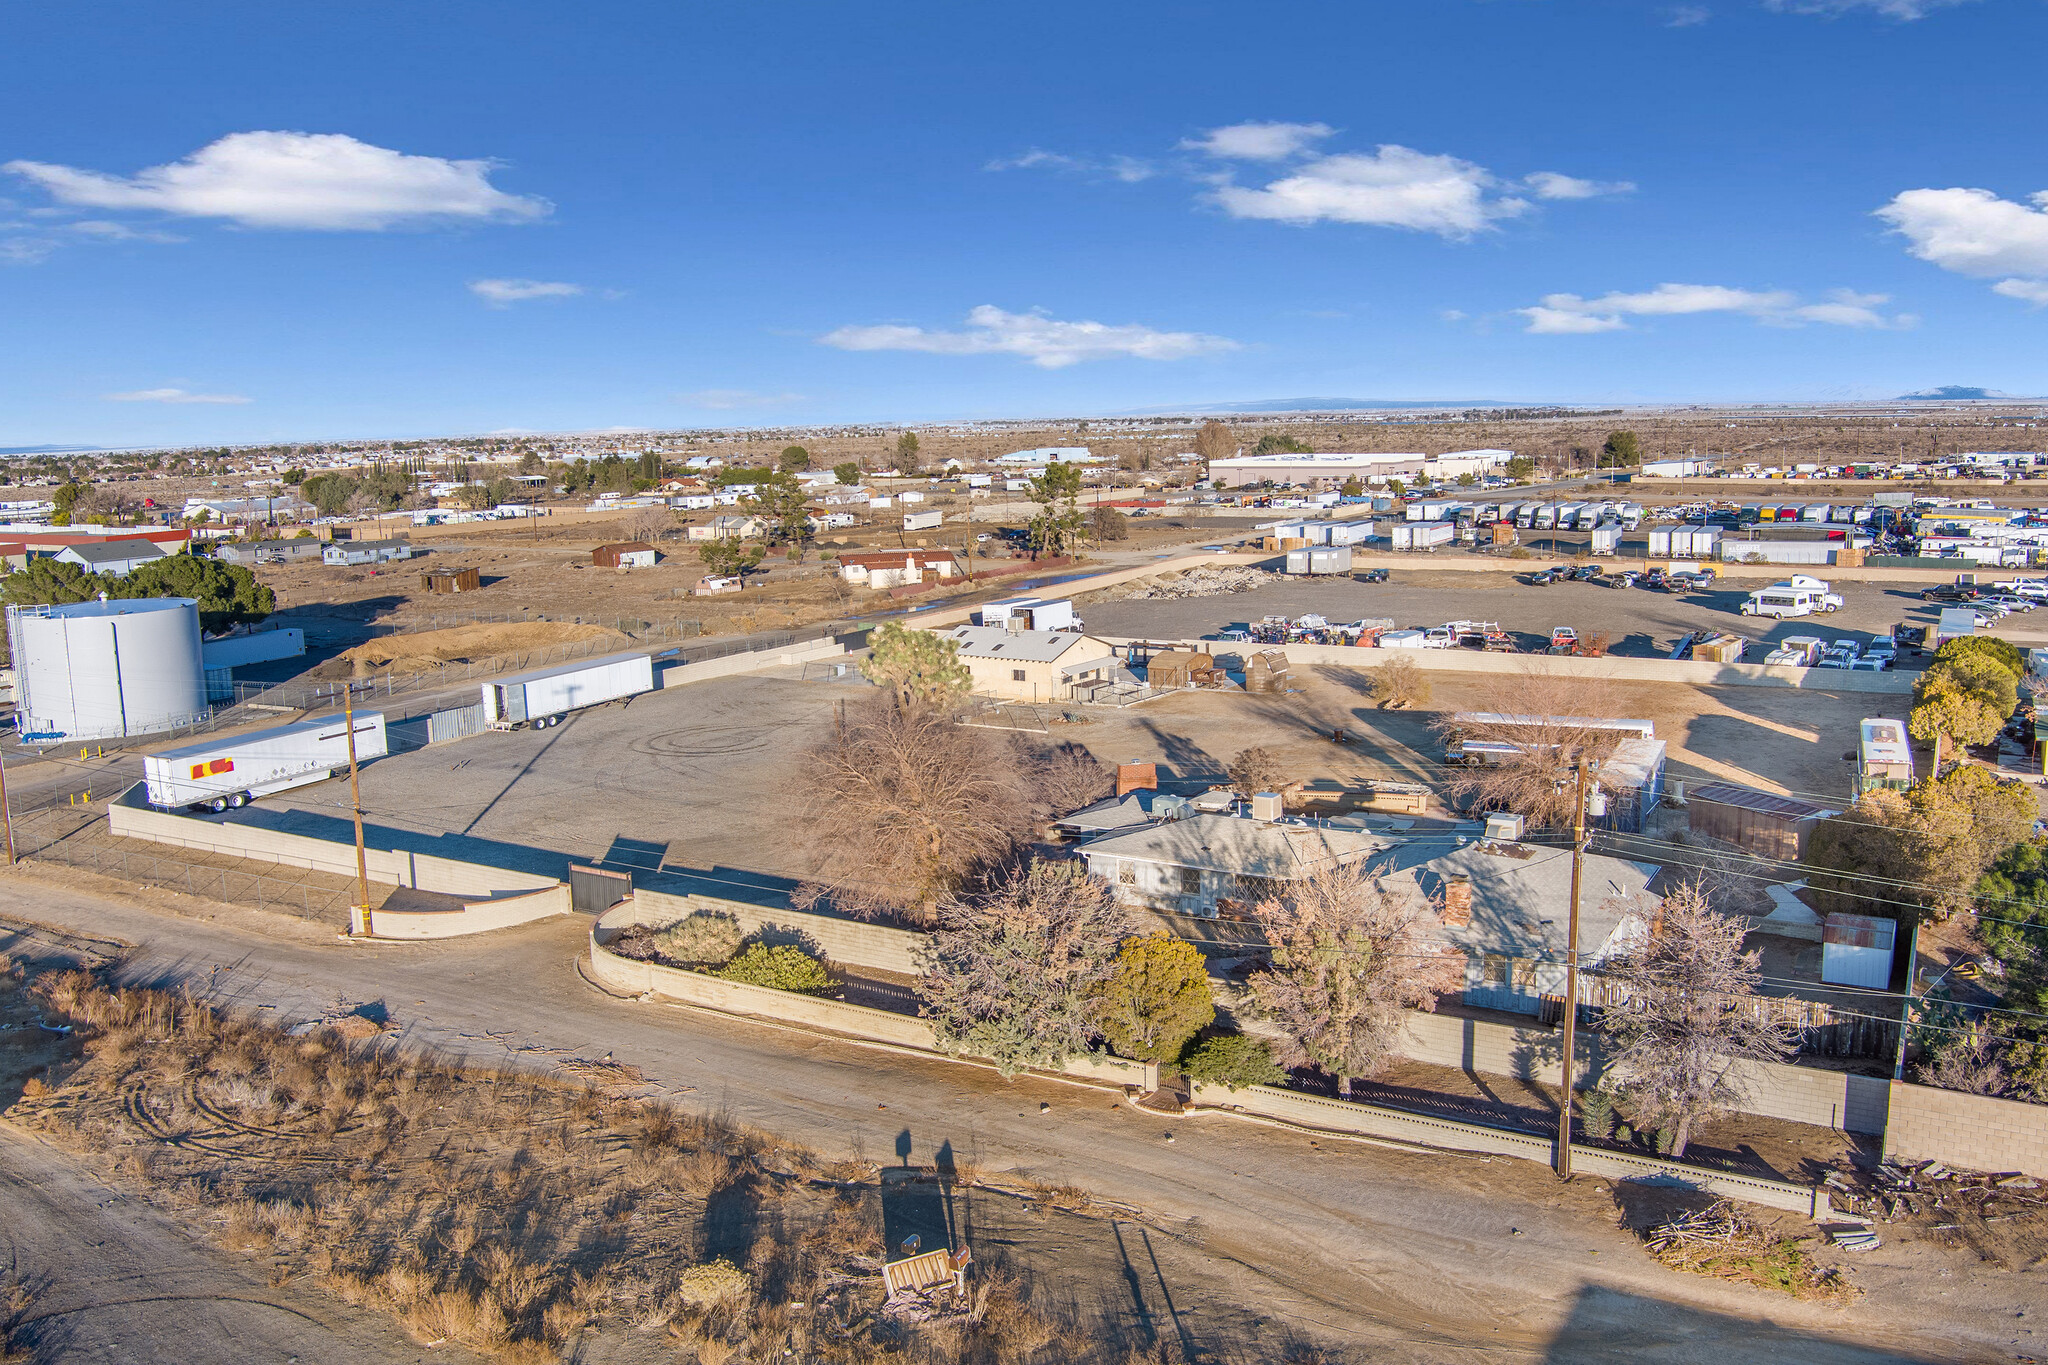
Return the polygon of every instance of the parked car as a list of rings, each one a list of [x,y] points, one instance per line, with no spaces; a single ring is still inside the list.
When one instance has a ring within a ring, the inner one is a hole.
[[[2033,610],[2037,603],[2029,598],[2015,594],[1997,593],[1979,600],[1978,606],[1995,606],[2007,612],[2025,612]]]
[[[1615,589],[1622,589],[1634,587],[1640,575],[1634,571],[1623,571],[1606,576],[1605,585]]]
[[[1665,571],[1660,569],[1650,569],[1638,578],[1636,585],[1648,589],[1664,589],[1667,585],[1667,579]]]
[[[1591,582],[1600,577],[1601,573],[1599,566],[1589,564],[1577,567],[1572,573],[1572,577],[1577,581],[1584,582]]]
[[[1389,571],[1384,568],[1366,569],[1355,576],[1357,581],[1365,583],[1384,583],[1389,581]]]
[[[1556,571],[1552,569],[1543,569],[1528,575],[1525,581],[1527,585],[1536,586],[1547,586],[1553,584],[1556,580]]]
[[[1962,604],[1975,602],[1980,595],[1973,589],[1952,585],[1938,585],[1922,591],[1920,595],[1923,601],[1934,603]]]

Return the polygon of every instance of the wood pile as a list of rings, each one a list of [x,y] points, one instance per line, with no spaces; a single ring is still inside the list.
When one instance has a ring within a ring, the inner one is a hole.
[[[1833,1207],[1849,1221],[1894,1223],[1906,1218],[1935,1217],[1937,1230],[1955,1230],[1959,1216],[1991,1224],[2038,1216],[2048,1203],[2041,1181],[2018,1171],[1986,1173],[1955,1170],[1936,1160],[1903,1163],[1886,1158],[1875,1170],[1851,1173],[1831,1170],[1823,1179]]]

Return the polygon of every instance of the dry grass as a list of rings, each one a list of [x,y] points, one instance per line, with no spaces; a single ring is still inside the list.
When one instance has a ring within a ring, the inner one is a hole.
[[[872,1165],[834,1164],[716,1119],[519,1072],[466,1067],[323,1029],[298,1038],[184,995],[104,986],[85,972],[65,972],[32,983],[48,1008],[74,1023],[84,1059],[9,1114],[53,1141],[102,1156],[111,1176],[140,1185],[174,1216],[205,1231],[239,1259],[258,1263],[274,1286],[306,1278],[349,1302],[391,1314],[422,1345],[454,1343],[515,1363],[558,1360],[594,1319],[670,1332],[683,1359],[721,1365],[729,1361],[1008,1365],[1091,1360],[1087,1337],[1044,1309],[997,1260],[978,1267],[970,1300],[942,1321],[899,1323],[882,1314],[881,1196]],[[1045,1187],[1037,1196],[1051,1208],[1087,1208],[1085,1191]],[[0,1295],[0,1326],[17,1323],[27,1304]]]
[[[32,1360],[32,1355],[21,1342],[22,1330],[33,1311],[36,1299],[33,1286],[16,1270],[0,1271],[0,1365],[14,1365]]]

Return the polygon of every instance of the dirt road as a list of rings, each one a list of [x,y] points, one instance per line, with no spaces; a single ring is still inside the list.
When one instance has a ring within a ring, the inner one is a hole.
[[[1131,1311],[1170,1311],[1199,1347],[1203,1318],[1187,1302],[1255,1306],[1274,1322],[1339,1334],[1377,1361],[1502,1360],[1713,1362],[1766,1359],[1842,1362],[2010,1360],[2030,1342],[2025,1325],[2048,1306],[2032,1274],[2002,1272],[1906,1242],[1854,1262],[1869,1298],[1846,1313],[1672,1274],[1651,1263],[1615,1225],[1614,1193],[1595,1180],[1559,1188],[1541,1168],[1503,1160],[1399,1153],[1267,1129],[1222,1116],[1167,1119],[1131,1110],[1105,1091],[1031,1080],[1005,1084],[991,1072],[905,1057],[665,1006],[620,1002],[594,992],[572,968],[586,923],[568,917],[466,944],[352,946],[250,916],[203,923],[15,878],[0,881],[0,914],[136,943],[130,973],[151,983],[192,983],[220,998],[285,1019],[322,1015],[338,1000],[382,1002],[413,1043],[536,1065],[609,1055],[638,1067],[664,1092],[834,1154],[930,1161],[942,1145],[986,1170],[1075,1185],[1146,1208],[1202,1252],[1177,1256]],[[47,946],[33,933],[0,934],[0,951],[33,958]],[[1084,1298],[1121,1292],[1097,1276],[1073,1287]]]

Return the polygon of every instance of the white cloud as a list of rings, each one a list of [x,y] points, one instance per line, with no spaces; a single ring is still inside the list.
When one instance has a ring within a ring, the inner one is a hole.
[[[2048,306],[2048,280],[2034,280],[2011,278],[1999,282],[1992,287],[1994,292],[2004,296],[2018,299],[2039,306]]]
[[[1183,149],[1198,151],[1220,159],[1285,161],[1313,144],[1332,135],[1335,130],[1328,124],[1277,122],[1250,122],[1211,129],[1200,138],[1184,140],[1180,145]]]
[[[1498,182],[1485,168],[1452,156],[1427,154],[1387,143],[1371,154],[1345,153],[1312,157],[1291,174],[1256,189],[1226,183],[1214,192],[1214,198],[1232,217],[1273,220],[1302,225],[1328,221],[1425,231],[1456,238],[1466,237],[1528,210],[1527,200],[1490,194]]]
[[[254,401],[248,397],[238,395],[193,393],[180,388],[165,387],[145,390],[105,394],[104,401],[125,402],[150,402],[176,404],[242,405]]]
[[[1994,293],[2040,305],[2048,302],[2048,190],[2029,195],[2032,206],[2002,198],[1990,190],[1954,187],[1942,189],[1924,188],[1901,192],[1875,214],[1908,241],[1908,253],[1953,273],[1978,278],[2007,277],[1992,286]]]
[[[180,243],[188,239],[169,233],[135,229],[120,223],[104,220],[82,220],[69,223],[68,231],[89,238],[106,241],[164,243]]]
[[[585,293],[583,286],[564,282],[551,282],[514,278],[488,278],[470,282],[468,289],[494,307],[503,308],[513,303],[535,299],[572,297]]]
[[[411,155],[367,144],[347,135],[258,131],[229,134],[179,161],[144,169],[132,177],[24,160],[9,161],[1,169],[32,181],[62,204],[80,208],[152,210],[180,216],[224,219],[247,227],[328,230],[371,230],[437,221],[534,221],[552,210],[545,199],[503,193],[488,182],[496,162]]]
[[[0,238],[0,264],[13,265],[30,265],[40,263],[56,250],[60,243],[50,239],[35,237]]]
[[[1076,157],[1035,148],[1017,157],[992,160],[983,167],[990,172],[1018,169],[1048,169],[1108,176],[1126,183],[1135,183],[1151,178],[1158,173],[1158,166],[1138,158],[1120,155],[1103,158]]]
[[[1167,361],[1237,349],[1239,344],[1226,338],[1197,333],[1161,331],[1135,324],[1113,325],[1090,321],[1060,321],[1038,312],[1018,314],[984,304],[969,312],[966,331],[940,331],[896,324],[842,327],[818,339],[822,344],[854,351],[900,350],[953,355],[1005,354],[1021,357],[1045,369],[1060,368],[1084,361],[1119,358]]]
[[[1602,182],[1574,177],[1554,172],[1542,171],[1525,176],[1523,182],[1538,198],[1548,200],[1577,200],[1612,195],[1631,193],[1637,188],[1631,181]]]
[[[1682,4],[1671,7],[1667,12],[1667,26],[1677,28],[1696,26],[1706,23],[1711,16],[1711,11],[1704,6],[1691,4]]]
[[[1899,21],[1917,20],[1936,10],[1973,2],[1973,0],[1767,0],[1768,7],[1781,12],[1832,17],[1861,12],[1872,13]]]
[[[1590,299],[1566,292],[1544,296],[1539,305],[1515,310],[1528,319],[1527,332],[1538,334],[1586,334],[1627,329],[1629,317],[1722,313],[1746,316],[1768,325],[1797,326],[1809,323],[1875,329],[1905,329],[1918,322],[1911,314],[1883,315],[1877,308],[1889,301],[1888,296],[1834,290],[1825,302],[1806,304],[1788,291],[1755,291],[1723,286],[1665,283],[1648,292],[1614,293]]]
[[[695,407],[714,410],[727,410],[752,407],[778,406],[807,400],[803,394],[790,392],[771,394],[733,389],[709,389],[681,395],[683,402]]]

